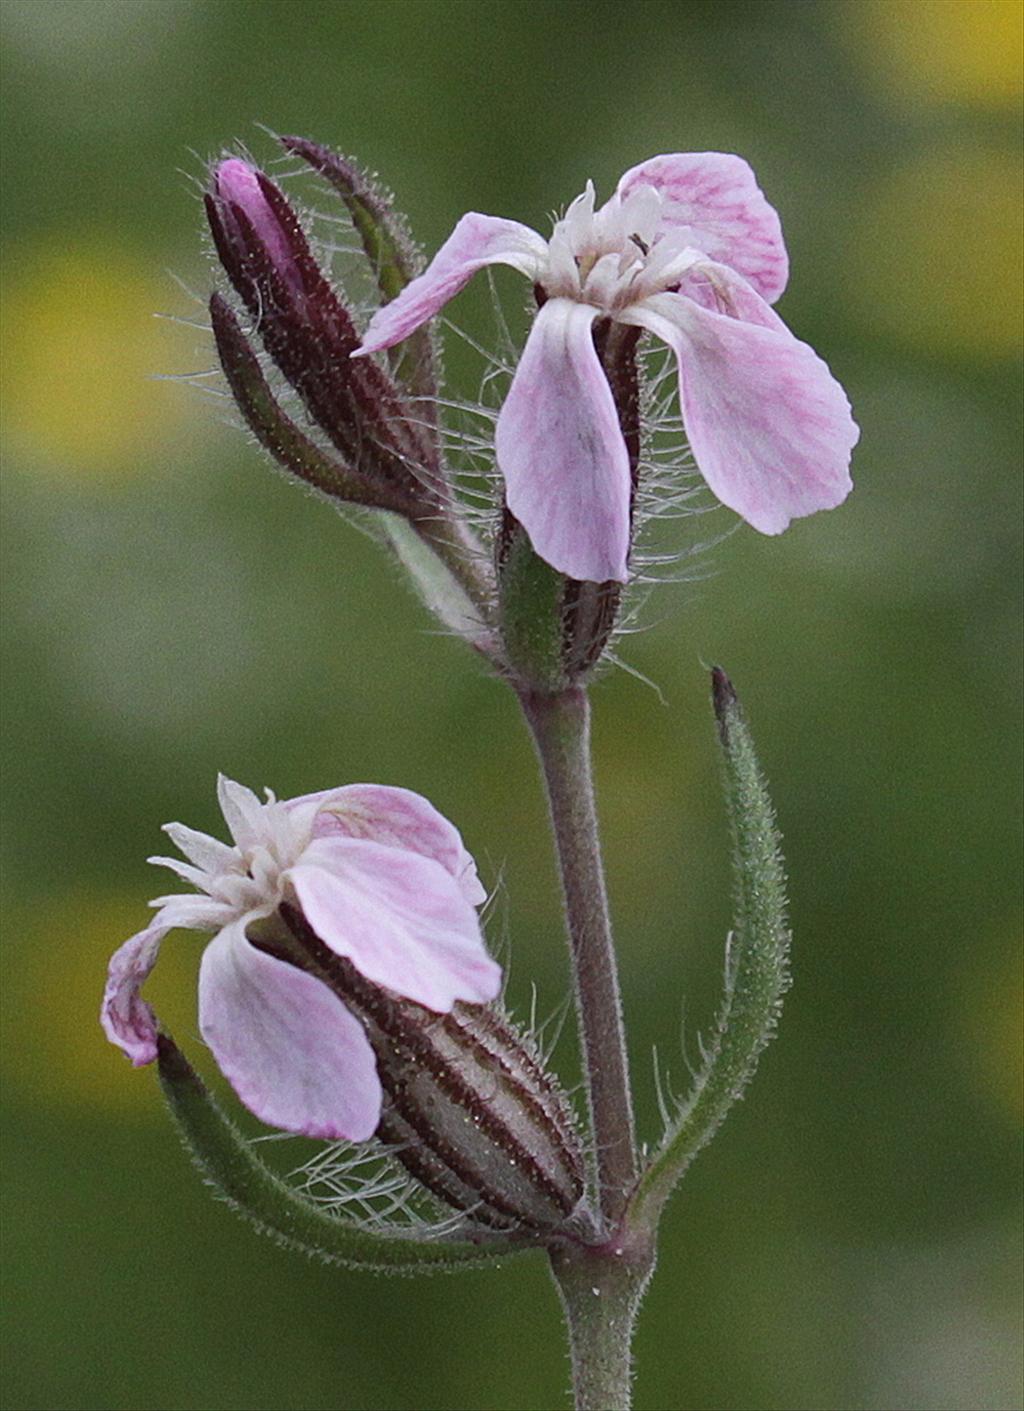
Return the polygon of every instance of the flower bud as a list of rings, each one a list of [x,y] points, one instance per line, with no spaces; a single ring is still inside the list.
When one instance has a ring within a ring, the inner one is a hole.
[[[421,269],[423,265],[405,223],[387,195],[356,163],[315,142],[296,136],[283,136],[279,139],[286,152],[301,158],[328,183],[345,204],[384,303],[396,298]],[[402,344],[387,351],[389,363],[398,382],[416,398],[419,418],[433,425],[437,411],[436,353],[430,326],[415,330]]]
[[[296,909],[286,906],[281,911],[298,951],[362,1022],[373,1049],[385,1098],[377,1135],[414,1177],[443,1202],[493,1229],[543,1232],[564,1227],[578,1210],[584,1191],[584,1163],[570,1105],[554,1078],[546,1072],[531,1046],[493,1006],[456,1004],[450,1013],[437,1014],[367,980],[350,962],[325,948]]]
[[[258,359],[227,300],[217,293],[210,297],[209,312],[219,360],[238,409],[258,442],[290,473],[330,497],[353,504],[394,511],[412,518],[418,509],[415,500],[403,484],[383,481],[332,456],[308,437],[279,404],[264,375]]]
[[[283,281],[302,296],[302,279],[292,247],[294,240],[277,216],[261,184],[260,173],[240,159],[232,158],[220,163],[215,172],[215,190],[222,218],[225,247],[230,251],[237,251],[241,257],[235,265],[235,273],[226,261],[226,266],[241,296],[250,306],[259,291],[246,267],[246,248],[250,238],[254,249],[263,249],[269,263]]]
[[[444,493],[435,439],[411,414],[402,394],[387,373],[371,360],[351,358],[360,341],[353,319],[314,259],[298,218],[278,187],[261,172],[238,158],[227,158],[216,165],[205,206],[216,250],[234,289],[250,315],[265,350],[302,401],[312,422],[326,435],[347,468],[380,487],[379,506],[394,509],[396,498],[409,502],[420,516],[434,513]],[[253,420],[243,398],[239,404],[251,425]]]

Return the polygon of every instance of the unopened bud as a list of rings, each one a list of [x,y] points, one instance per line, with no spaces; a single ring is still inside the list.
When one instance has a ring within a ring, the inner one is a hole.
[[[297,290],[301,290],[302,281],[287,231],[272,207],[262,186],[260,173],[241,159],[231,158],[221,162],[215,170],[214,185],[226,238],[237,251],[240,258],[231,262],[239,276],[244,274],[248,247],[254,242],[264,250],[273,268],[286,283]],[[256,290],[241,277],[239,292],[248,304]]]
[[[258,337],[282,375],[300,397],[312,422],[327,436],[348,469],[381,487],[381,494],[368,502],[393,509],[396,497],[414,506],[413,514],[434,513],[443,493],[435,440],[410,412],[404,397],[387,373],[371,360],[351,358],[360,341],[352,316],[317,264],[297,216],[279,188],[260,171],[238,158],[227,158],[216,165],[205,205],[217,253],[235,290],[253,320]]]

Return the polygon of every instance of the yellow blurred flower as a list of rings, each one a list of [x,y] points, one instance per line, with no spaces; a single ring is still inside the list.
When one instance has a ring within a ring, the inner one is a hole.
[[[950,102],[994,108],[1013,108],[1019,103],[1022,91],[1022,35],[1024,8],[1020,0],[846,0],[841,10],[845,29],[862,58],[870,78],[888,92],[919,105]]]
[[[958,1047],[979,1085],[1016,1124],[1024,1115],[1024,988],[1019,951],[1020,924],[1016,920],[1009,928],[1010,944],[1001,963],[984,970],[969,970],[963,975],[964,993],[961,1011],[966,1041]]]
[[[141,257],[117,248],[115,240],[97,238],[91,243],[12,254],[4,300],[2,387],[6,429],[16,450],[57,472],[119,475],[144,469],[147,454],[160,450],[174,424],[189,411],[189,399],[173,386],[153,379],[156,374],[187,368],[201,339],[196,333],[153,317],[171,299],[171,287]]]
[[[1020,346],[1022,323],[1021,165],[1017,156],[1009,150],[956,143],[895,168],[865,192],[851,232],[847,277],[843,293],[872,334],[887,336],[926,352],[999,359],[1015,352]]]
[[[32,906],[6,918],[4,965],[5,1016],[2,1055],[3,1083],[8,1102],[21,1100],[54,1111],[96,1109],[144,1114],[159,1111],[159,1097],[151,1074],[134,1069],[103,1035],[97,1017],[110,954],[121,942],[145,924],[150,912],[139,901],[84,892]],[[196,1028],[195,966],[188,955],[178,955],[147,986],[146,995],[186,1048]],[[201,948],[193,947],[195,962]]]

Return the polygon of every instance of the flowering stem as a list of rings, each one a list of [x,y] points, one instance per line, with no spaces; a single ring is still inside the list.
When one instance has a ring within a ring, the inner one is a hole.
[[[575,1411],[629,1411],[631,1400],[631,1344],[637,1310],[654,1265],[653,1244],[647,1239],[625,1243],[614,1241],[602,1247],[569,1249],[551,1252],[551,1265],[564,1309],[570,1345]]]
[[[608,1231],[618,1223],[638,1175],[627,1058],[617,971],[601,856],[590,759],[589,701],[585,688],[574,685],[554,695],[522,691],[520,699],[538,751],[546,785],[562,880],[586,1088],[590,1112],[597,1181],[597,1202]]]

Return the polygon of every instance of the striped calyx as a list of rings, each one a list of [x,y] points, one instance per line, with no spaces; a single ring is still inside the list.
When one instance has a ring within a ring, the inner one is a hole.
[[[585,1181],[584,1160],[571,1108],[557,1081],[546,1071],[532,1046],[494,1006],[457,1004],[449,1014],[437,1014],[367,981],[347,960],[327,951],[295,909],[285,906],[281,913],[299,950],[362,1022],[374,1051],[385,1098],[377,1137],[393,1148],[394,1155],[433,1195],[481,1225],[501,1231],[549,1233],[561,1229],[584,1232],[587,1218],[581,1208]]]

